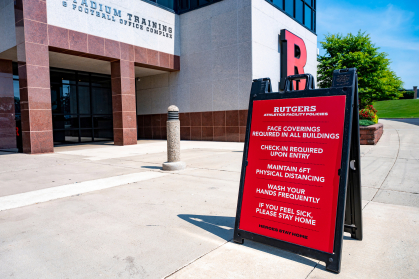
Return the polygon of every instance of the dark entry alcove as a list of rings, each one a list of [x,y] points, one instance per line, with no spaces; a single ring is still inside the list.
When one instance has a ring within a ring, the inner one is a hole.
[[[75,143],[108,140],[113,140],[112,96],[111,89],[111,76],[63,69],[51,68],[50,72],[51,84],[51,102],[54,142],[54,144],[67,143]]]

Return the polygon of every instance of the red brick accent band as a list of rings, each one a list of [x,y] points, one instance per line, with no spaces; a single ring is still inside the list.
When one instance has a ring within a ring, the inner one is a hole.
[[[200,112],[180,113],[181,139],[186,140],[222,141],[235,142],[244,142],[245,136],[247,117],[247,110],[232,110],[228,111]],[[154,114],[150,115],[137,115],[138,131],[138,139],[166,139],[166,128],[167,114]]]
[[[48,33],[48,43],[50,51],[55,52],[112,62],[119,60],[125,60],[134,62],[136,66],[167,71],[180,71],[180,57],[176,55],[166,53],[153,50],[120,42],[83,33],[50,25],[47,25]]]
[[[360,126],[360,144],[363,145],[373,145],[377,144],[383,133],[383,124],[378,123],[378,124],[373,125],[369,126]]]

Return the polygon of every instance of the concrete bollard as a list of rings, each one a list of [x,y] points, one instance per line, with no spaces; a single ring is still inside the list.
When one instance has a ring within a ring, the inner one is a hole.
[[[185,163],[180,161],[180,131],[179,110],[177,106],[171,105],[168,109],[167,132],[167,158],[168,162],[163,163],[163,170],[169,171],[180,170],[185,169],[186,165]]]
[[[415,86],[413,87],[414,93],[414,99],[417,99],[418,95],[417,97],[417,93],[418,89],[417,86]]]

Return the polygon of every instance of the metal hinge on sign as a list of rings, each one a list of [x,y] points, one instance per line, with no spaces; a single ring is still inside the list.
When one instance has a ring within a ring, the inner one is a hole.
[[[355,171],[356,170],[355,165],[355,160],[351,160],[350,163],[350,168]]]

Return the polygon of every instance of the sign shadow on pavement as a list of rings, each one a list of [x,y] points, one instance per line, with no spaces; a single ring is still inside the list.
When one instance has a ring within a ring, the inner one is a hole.
[[[219,216],[201,215],[183,214],[179,214],[178,217],[225,240],[229,242],[233,240],[235,217]],[[265,252],[266,253],[309,266],[314,266],[318,263],[311,259],[293,253],[278,249],[269,246],[264,244],[251,241],[247,241],[245,244],[241,245],[237,244],[238,246],[242,246],[253,249]]]

